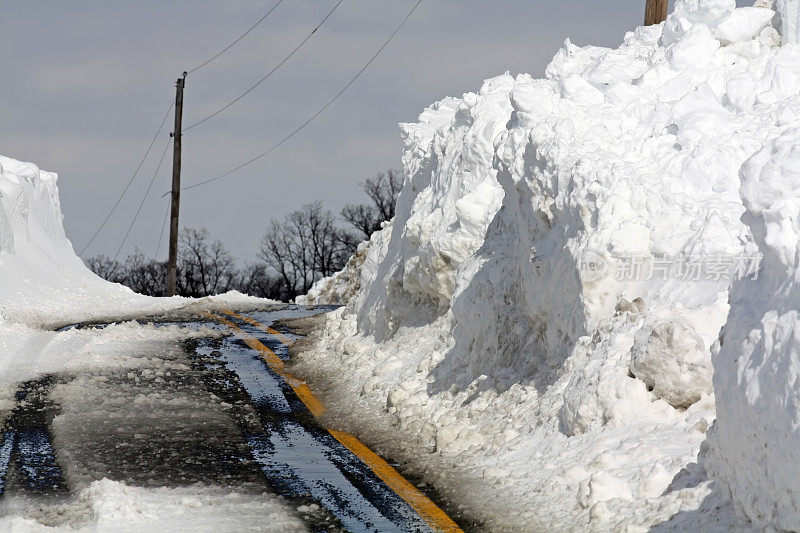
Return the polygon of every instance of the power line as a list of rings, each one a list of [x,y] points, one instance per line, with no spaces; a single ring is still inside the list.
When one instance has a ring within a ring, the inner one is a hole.
[[[183,187],[181,190],[187,190],[199,187],[221,179],[249,165],[266,156],[288,141],[301,131],[334,103],[360,76],[367,69],[394,38],[399,32],[423,0],[418,0],[414,6],[377,51],[364,66],[333,98],[311,117],[290,133],[267,150],[247,161],[222,174],[199,182],[195,184]],[[165,196],[171,193],[167,192]]]
[[[214,112],[195,122],[182,130],[185,132],[207,121],[223,112],[241,100],[266,80],[283,65],[311,39],[321,27],[332,15],[344,0],[339,0],[318,25],[278,64],[264,76],[240,95]]]
[[[88,248],[94,241],[108,222],[119,205],[135,179],[153,147],[158,136],[162,130],[165,123],[175,103],[173,99],[158,129],[128,182],[103,221],[89,240],[80,251],[80,255],[83,255]],[[284,0],[278,0],[261,18],[239,37],[222,50],[199,65],[188,71],[188,73],[194,72],[204,67],[224,54],[239,42],[266,19]]]
[[[158,242],[154,257],[157,260],[165,229],[167,220],[168,220],[171,206],[171,203],[168,199],[167,203],[167,207],[162,225],[161,231]]]
[[[187,71],[188,75],[204,67],[221,56],[237,44],[268,17],[284,0],[278,0],[261,18],[239,37],[230,44],[215,55],[211,57],[199,65]]]
[[[96,238],[108,222],[132,184],[138,174],[154,145],[165,124],[168,117],[176,101],[173,99],[146,151],[124,189],[103,221],[89,240],[80,251],[80,255],[83,255],[84,253]]]
[[[148,196],[153,184],[165,158],[167,152],[173,139],[171,137],[166,144],[163,152],[160,158],[155,171],[150,181],[144,196],[141,201],[132,221],[126,233],[115,254],[113,259],[116,260],[124,245],[127,240]]]

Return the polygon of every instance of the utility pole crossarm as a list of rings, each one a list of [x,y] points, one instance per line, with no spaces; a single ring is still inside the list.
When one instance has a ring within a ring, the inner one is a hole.
[[[180,79],[179,77],[176,84],[175,120],[173,135],[173,164],[171,206],[169,250],[167,280],[167,296],[174,296],[177,291],[177,268],[178,246],[179,218],[181,179],[181,151],[183,96],[186,76],[185,71]]]

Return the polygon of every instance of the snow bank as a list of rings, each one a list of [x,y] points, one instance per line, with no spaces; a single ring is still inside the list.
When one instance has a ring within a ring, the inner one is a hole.
[[[742,167],[742,198],[747,211],[743,218],[751,229],[760,250],[764,254],[763,267],[757,280],[745,280],[734,284],[731,294],[731,313],[720,337],[719,352],[715,359],[714,385],[717,391],[718,418],[709,437],[710,449],[705,462],[710,473],[728,487],[740,511],[750,520],[784,530],[800,530],[800,383],[796,380],[800,369],[800,316],[798,312],[800,289],[797,282],[800,267],[800,128],[784,128]]]
[[[78,321],[132,317],[184,308],[198,309],[230,305],[257,307],[276,302],[248,297],[235,292],[216,297],[197,300],[182,298],[151,298],[136,294],[124,286],[107,282],[89,271],[75,254],[63,228],[56,174],[41,170],[35,165],[0,156],[0,328],[3,321],[24,323],[30,326],[60,325]]]
[[[369,240],[361,243],[354,254],[349,260],[343,269],[333,275],[318,281],[313,285],[307,294],[296,298],[296,303],[300,305],[342,305],[347,303],[361,287],[362,279],[371,279],[374,275],[374,265],[364,265],[371,246],[380,246],[385,240],[384,235],[391,230],[391,222],[386,222],[381,230],[374,233]],[[369,266],[373,267],[370,271]]]
[[[800,48],[781,42],[780,26],[792,43],[796,2],[780,2],[781,18],[764,2],[736,10],[734,0],[679,0],[665,24],[628,32],[619,48],[579,47],[567,40],[540,79],[506,74],[486,81],[479,92],[442,100],[425,110],[417,123],[403,125],[405,181],[393,226],[368,251],[360,287],[348,305],[332,314],[305,359],[307,372],[320,365],[349,376],[343,399],[361,407],[341,423],[358,426],[358,417],[377,414],[430,454],[422,459],[397,448],[393,451],[421,469],[443,463],[463,479],[480,479],[489,496],[455,488],[443,476],[436,487],[474,508],[476,518],[493,527],[562,528],[579,524],[595,529],[653,525],[700,506],[712,490],[703,472],[692,467],[714,415],[710,349],[727,317],[729,281],[755,277],[761,260],[747,226],[742,223],[739,168],[779,134],[800,125]],[[794,223],[788,211],[783,228]]]
[[[141,304],[143,299],[124,287],[108,283],[91,273],[74,253],[63,229],[56,174],[43,171],[33,164],[0,157],[0,314],[9,320],[33,323],[46,321],[71,309],[91,309],[103,300],[99,293],[119,304]]]

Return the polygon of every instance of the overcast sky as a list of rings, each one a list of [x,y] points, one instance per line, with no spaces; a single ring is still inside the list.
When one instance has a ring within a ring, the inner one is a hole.
[[[0,153],[57,171],[67,234],[80,251],[130,177],[174,95],[174,82],[180,72],[201,62],[231,42],[265,13],[275,0],[142,0],[119,2],[81,0],[68,2],[6,2],[0,24],[2,98],[0,102]],[[307,202],[321,200],[336,213],[347,202],[363,200],[358,182],[384,169],[400,167],[400,138],[397,123],[415,120],[424,107],[445,96],[478,89],[485,78],[506,72],[540,74],[566,36],[580,44],[616,45],[643,18],[644,0],[425,0],[404,29],[351,89],[312,125],[272,155],[226,179],[182,194],[182,225],[205,226],[242,261],[250,260],[271,217],[279,217]],[[263,151],[314,113],[358,71],[412,6],[415,0],[345,0],[325,26],[281,70],[231,109],[184,135],[183,180],[186,185],[224,171]],[[184,119],[188,124],[239,94],[281,60],[326,14],[336,0],[285,0],[268,19],[219,60],[187,78]],[[114,254],[138,206],[172,127],[168,125],[117,213],[85,255]],[[160,194],[169,189],[171,158],[169,154],[122,255],[137,246],[148,255],[154,254],[167,207]],[[159,257],[167,255],[164,242]]]

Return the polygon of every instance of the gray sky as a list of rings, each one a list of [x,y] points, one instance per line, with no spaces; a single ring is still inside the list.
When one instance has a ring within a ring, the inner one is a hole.
[[[0,26],[3,96],[0,103],[0,153],[58,172],[66,231],[78,251],[86,243],[129,178],[174,95],[174,81],[182,70],[196,65],[232,41],[265,13],[274,0],[141,0],[125,2],[82,0],[70,2],[11,2],[4,5]],[[384,169],[400,166],[399,122],[414,121],[423,108],[442,97],[479,89],[483,79],[505,72],[540,74],[566,36],[580,44],[616,45],[643,18],[644,0],[425,0],[404,29],[356,84],[311,126],[267,158],[223,180],[182,194],[182,225],[205,226],[242,261],[251,260],[270,217],[279,217],[307,202],[321,200],[336,213],[344,203],[363,200],[358,182]],[[313,114],[361,68],[413,4],[414,0],[345,0],[330,20],[290,62],[232,109],[184,135],[184,181],[187,185],[224,171],[260,153]],[[237,95],[280,61],[328,12],[335,0],[286,0],[268,19],[222,58],[187,79],[184,119],[190,123]],[[172,118],[115,216],[85,255],[114,254],[146,189],[171,127]],[[169,154],[122,255],[137,246],[151,256],[155,250],[167,206],[160,195],[169,188],[171,159]],[[164,242],[159,257],[167,255]]]

